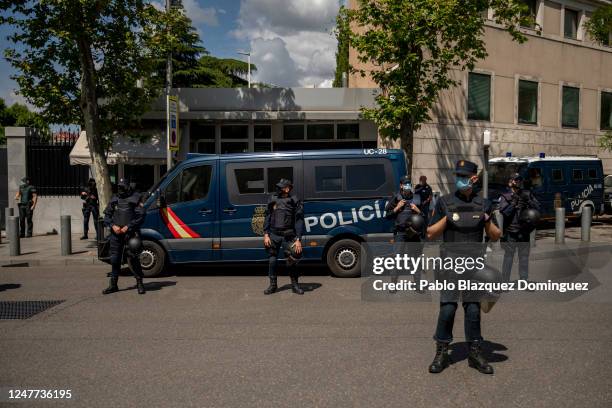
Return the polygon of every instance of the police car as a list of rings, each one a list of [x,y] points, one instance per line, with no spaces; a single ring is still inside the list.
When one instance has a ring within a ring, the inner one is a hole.
[[[139,259],[146,277],[158,276],[167,264],[267,261],[267,254],[263,245],[263,228],[265,207],[280,178],[293,180],[295,194],[304,201],[305,229],[303,240],[303,261],[315,261],[327,264],[334,276],[353,277],[360,275],[361,254],[360,243],[364,241],[391,239],[392,222],[384,218],[384,210],[387,199],[396,188],[402,175],[406,174],[406,161],[402,150],[380,149],[249,153],[221,155],[189,154],[186,160],[177,165],[149,190],[149,196],[145,202],[146,216],[141,232],[144,249]]]
[[[526,187],[531,188],[541,205],[541,213],[543,218],[555,218],[555,207],[564,206],[568,217],[576,217],[580,216],[585,205],[591,207],[593,216],[604,212],[604,205],[603,168],[601,159],[594,156],[547,156],[543,153],[536,157],[513,157],[509,156],[490,159],[489,164],[489,180],[490,198],[495,199],[507,189],[508,181],[512,174],[519,173],[524,177]]]

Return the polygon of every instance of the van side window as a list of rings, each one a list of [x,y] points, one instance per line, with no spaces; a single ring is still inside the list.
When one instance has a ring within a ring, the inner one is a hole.
[[[384,166],[381,162],[380,164],[354,165],[350,165],[346,167],[346,191],[367,191],[376,190],[385,183],[385,171]]]
[[[589,168],[588,171],[588,178],[591,179],[597,179],[597,170],[594,168]]]
[[[205,199],[208,195],[210,189],[210,185],[212,173],[212,166],[206,165],[186,168],[169,183],[165,190],[166,203],[169,205],[180,202],[186,202],[196,200]]]
[[[276,190],[276,185],[282,178],[287,179],[293,182],[295,182],[293,175],[293,167],[280,167],[274,168],[272,167],[267,169],[267,182],[268,186],[267,193],[274,193]]]
[[[563,183],[564,180],[563,173],[562,169],[552,169],[552,182],[555,183]]]
[[[338,191],[342,191],[342,166],[316,166],[315,169],[315,179],[316,191],[321,192]]]
[[[264,181],[264,168],[249,168],[247,169],[235,169],[234,172],[237,186],[240,194],[253,194],[264,193],[265,184]]]
[[[572,172],[572,177],[573,181],[583,181],[584,177],[583,170],[581,169],[573,169]]]
[[[535,167],[537,168],[530,168],[528,172],[529,176],[529,180],[531,184],[532,188],[537,188],[541,186],[542,186],[543,182],[542,177],[542,170],[543,169]]]

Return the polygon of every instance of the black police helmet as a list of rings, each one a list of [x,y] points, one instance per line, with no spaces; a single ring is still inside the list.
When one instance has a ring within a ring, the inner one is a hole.
[[[121,193],[124,193],[130,190],[130,184],[128,180],[124,178],[121,178],[117,184],[118,191]]]
[[[541,215],[539,211],[535,209],[531,208],[522,211],[520,217],[520,222],[526,225],[534,226],[538,223],[541,217]]]
[[[412,214],[409,219],[409,222],[412,228],[416,231],[421,231],[425,226],[425,221],[424,217],[419,214]]]
[[[129,239],[127,244],[128,248],[131,253],[137,253],[141,251],[142,247],[142,241],[139,236],[138,238],[137,236]]]

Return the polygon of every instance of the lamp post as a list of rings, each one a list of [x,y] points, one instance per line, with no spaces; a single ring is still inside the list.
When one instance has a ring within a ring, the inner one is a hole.
[[[169,50],[167,57],[166,66],[166,82],[165,86],[166,106],[166,111],[169,112],[169,98],[167,98],[171,95],[172,83],[172,50]],[[167,144],[166,148],[167,170],[168,172],[172,167],[172,152],[170,149],[170,135],[168,130],[167,132]],[[166,12],[170,13],[171,9],[174,4],[173,0],[166,0]],[[168,35],[170,31],[170,27],[168,25]],[[167,116],[167,122],[169,119]],[[166,126],[169,128],[169,125]]]
[[[483,131],[483,136],[482,140],[484,157],[483,170],[483,181],[482,179],[483,187],[483,198],[488,198],[488,179],[489,157],[489,151],[491,132],[488,128]]]
[[[248,70],[247,72],[248,88],[251,88],[251,52],[237,51],[238,54],[247,56]]]

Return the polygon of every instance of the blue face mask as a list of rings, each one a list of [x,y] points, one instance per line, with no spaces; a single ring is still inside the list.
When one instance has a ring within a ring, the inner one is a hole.
[[[465,191],[473,187],[469,177],[461,176],[457,176],[456,181],[456,188],[460,191]]]

